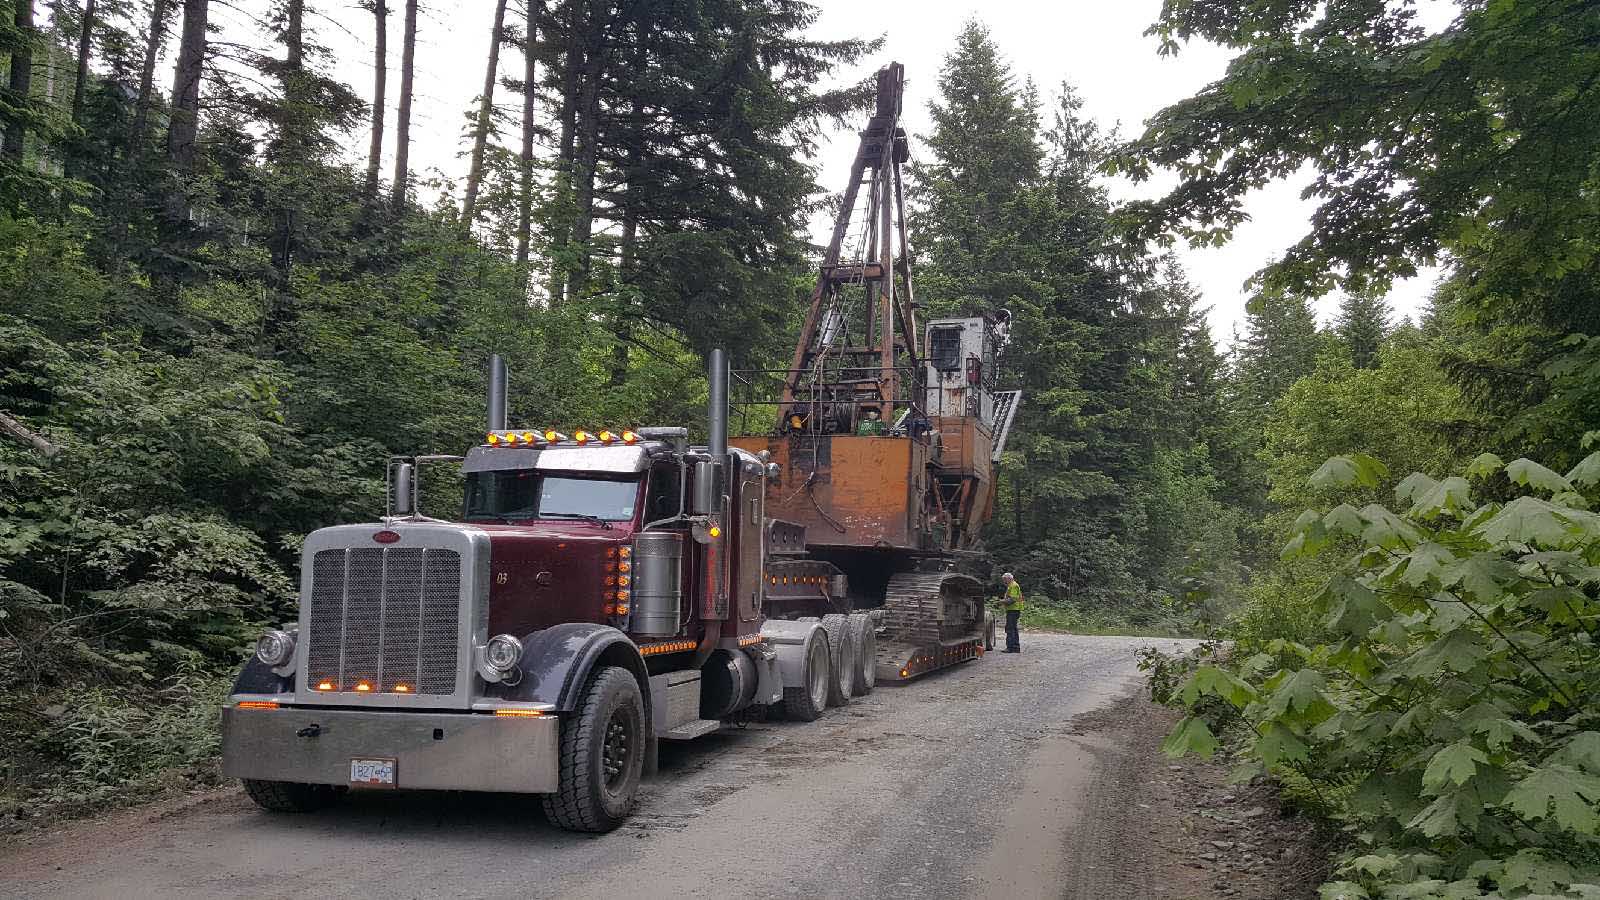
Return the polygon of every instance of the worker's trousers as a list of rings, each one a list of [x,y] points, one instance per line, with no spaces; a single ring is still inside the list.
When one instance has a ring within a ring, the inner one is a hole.
[[[1006,619],[1005,627],[1006,641],[1006,651],[1020,651],[1019,621],[1020,615],[1020,610],[1009,610],[1005,611]]]

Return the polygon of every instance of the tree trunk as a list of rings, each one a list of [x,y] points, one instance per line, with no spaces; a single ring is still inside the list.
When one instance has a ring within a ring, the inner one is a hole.
[[[492,123],[494,91],[497,83],[499,50],[503,39],[504,22],[507,0],[497,0],[484,82],[474,134],[474,141],[464,199],[462,220],[464,228],[470,231],[476,212],[477,199],[483,175],[484,157],[488,135]]]
[[[626,383],[630,365],[630,346],[637,250],[637,236],[639,220],[639,190],[644,178],[641,160],[644,110],[642,97],[635,91],[631,106],[631,119],[638,130],[630,137],[625,166],[625,190],[623,198],[623,213],[618,270],[619,274],[618,311],[614,321],[614,329],[617,339],[613,344],[609,386],[617,389]],[[636,32],[637,42],[632,60],[633,76],[636,80],[643,76],[648,64],[648,29],[641,23]]]
[[[156,64],[165,41],[166,21],[170,7],[170,0],[154,0],[142,67],[133,128],[134,142],[132,152],[137,153],[142,149],[153,92],[153,81]]]
[[[543,0],[527,0],[526,37],[524,51],[524,88],[521,148],[519,159],[519,208],[517,234],[516,265],[524,268],[529,263],[530,252],[534,181],[534,142],[536,94],[538,28],[543,12]]]
[[[417,17],[417,0],[406,0],[401,69],[401,90],[397,113],[396,156],[392,200],[395,212],[402,212],[406,204],[409,176],[408,163]]]
[[[15,0],[14,23],[19,43],[10,60],[9,87],[12,103],[19,109],[28,108],[32,73],[32,45],[34,38],[33,0]],[[0,145],[0,156],[19,164],[24,154],[26,139],[26,125],[22,120],[16,120],[8,124]]]
[[[305,129],[305,120],[298,110],[303,101],[304,51],[304,0],[286,0],[286,13],[283,37],[286,50],[285,63],[280,77],[284,103],[288,106],[273,161],[280,172],[291,177],[296,168],[308,162],[310,138]],[[294,199],[274,210],[275,226],[271,247],[272,265],[278,276],[280,290],[287,290],[289,272],[293,264],[295,253],[294,226],[295,216]]]
[[[564,299],[566,291],[566,270],[565,251],[570,233],[567,217],[571,195],[576,112],[579,104],[578,89],[583,56],[581,46],[582,0],[567,0],[567,13],[565,27],[560,117],[560,133],[554,190],[554,198],[557,215],[551,225],[551,272],[549,286],[550,303],[559,303]]]
[[[199,99],[207,41],[206,29],[209,0],[183,0],[183,25],[173,91],[167,139],[168,158],[175,174],[182,178],[191,174],[195,163],[199,116]],[[187,202],[181,189],[169,198],[169,214],[178,219],[187,218]]]
[[[384,133],[386,93],[386,50],[387,0],[373,0],[372,9],[375,25],[374,61],[375,65],[369,153],[364,189],[364,201],[369,205],[374,202],[377,194]]]
[[[569,290],[574,297],[582,294],[588,289],[592,252],[589,242],[592,235],[594,216],[594,191],[598,153],[599,127],[599,92],[605,59],[605,39],[602,33],[603,23],[598,17],[592,17],[586,47],[579,114],[575,130],[578,148],[574,181],[574,216],[572,230],[572,249],[577,255]]]
[[[77,67],[72,98],[71,113],[71,121],[75,124],[81,124],[89,65],[92,48],[92,33],[96,11],[96,0],[87,0],[82,17],[78,44]]]

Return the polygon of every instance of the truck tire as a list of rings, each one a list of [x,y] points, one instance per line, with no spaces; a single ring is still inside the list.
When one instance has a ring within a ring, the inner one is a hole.
[[[849,616],[850,624],[856,639],[856,664],[853,674],[851,692],[853,696],[864,696],[871,693],[875,686],[876,666],[876,631],[875,624],[870,616],[859,614]]]
[[[826,708],[832,679],[830,651],[825,632],[818,629],[807,643],[803,686],[784,688],[783,705],[786,717],[792,721],[810,722],[820,718]]]
[[[631,813],[638,791],[646,748],[644,704],[637,680],[622,667],[601,667],[591,678],[575,713],[561,719],[558,791],[543,797],[543,807],[548,820],[564,829],[579,832],[602,833],[616,829]]]
[[[986,611],[984,618],[985,623],[984,638],[984,651],[994,651],[996,644],[996,619],[993,613]]]
[[[847,705],[851,696],[855,674],[858,663],[858,652],[856,639],[848,615],[830,614],[823,617],[822,626],[828,635],[834,677],[829,682],[828,705],[834,707]]]
[[[259,807],[274,812],[306,813],[316,811],[331,805],[337,796],[337,787],[330,785],[312,784],[244,779],[243,784],[246,793]]]

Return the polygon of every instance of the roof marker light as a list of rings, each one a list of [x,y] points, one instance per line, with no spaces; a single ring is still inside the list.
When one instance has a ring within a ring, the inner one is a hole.
[[[537,437],[535,433],[530,431],[526,431],[521,434],[523,442],[531,445],[536,442]]]
[[[626,444],[635,444],[638,440],[638,436],[633,430],[624,430],[621,436],[621,440]]]
[[[486,439],[486,444],[493,446],[500,443],[500,438],[498,434],[492,432],[487,434]]]
[[[581,445],[585,444],[590,440],[591,436],[585,430],[576,430],[572,440]]]
[[[567,436],[555,430],[546,430],[544,433],[544,438],[546,442],[555,443],[567,440]]]
[[[601,430],[597,436],[601,443],[608,444],[612,442],[616,437],[608,430]]]

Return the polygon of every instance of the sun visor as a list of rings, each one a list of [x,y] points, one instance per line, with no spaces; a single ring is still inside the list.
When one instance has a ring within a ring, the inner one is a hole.
[[[635,474],[643,472],[647,468],[648,458],[645,448],[640,446],[553,447],[543,448],[485,447],[479,446],[469,451],[463,464],[463,472],[476,472],[524,469],[580,471],[614,474]]]

